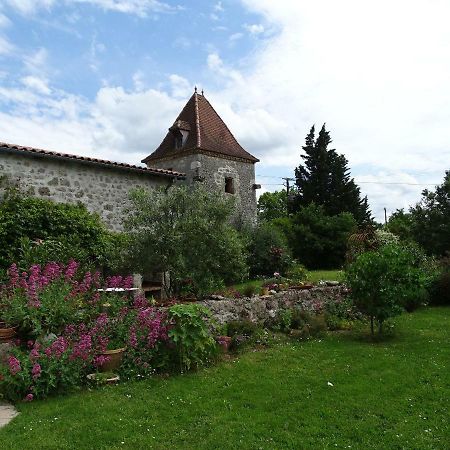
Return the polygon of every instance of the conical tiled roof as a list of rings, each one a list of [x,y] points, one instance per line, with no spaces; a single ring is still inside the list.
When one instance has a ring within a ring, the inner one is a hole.
[[[195,92],[191,97],[181,112],[158,148],[141,162],[145,163],[149,163],[153,161],[172,158],[187,153],[191,153],[194,151],[216,154],[220,156],[234,158],[254,163],[260,161],[243,149],[220,117],[205,97]],[[174,130],[181,130],[188,131],[188,136],[186,141],[182,147],[177,148]]]

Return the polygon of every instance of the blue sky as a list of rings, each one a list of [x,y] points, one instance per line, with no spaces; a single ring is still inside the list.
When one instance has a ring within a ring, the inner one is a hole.
[[[138,0],[0,0],[0,141],[137,163],[157,146],[197,84],[202,89],[244,147],[261,159],[256,171],[265,191],[280,188],[281,176],[290,176],[300,160],[300,148],[311,125],[327,122],[337,150],[349,159],[352,170],[378,219],[382,219],[384,206],[390,211],[417,201],[423,188],[442,181],[445,169],[450,168],[450,32],[446,22],[450,9],[448,1],[404,0],[391,1],[325,0],[308,1],[270,0],[174,1]]]

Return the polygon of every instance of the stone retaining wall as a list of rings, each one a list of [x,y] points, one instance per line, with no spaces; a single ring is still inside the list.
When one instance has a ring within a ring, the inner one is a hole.
[[[309,290],[289,290],[266,296],[256,296],[251,298],[245,297],[240,299],[228,298],[218,296],[198,303],[210,309],[214,318],[221,324],[239,320],[249,320],[255,323],[261,324],[270,319],[275,317],[280,309],[292,308],[297,306],[309,311],[315,312],[319,312],[324,303],[342,300],[347,294],[347,289],[343,286],[335,286],[331,287],[316,287]]]

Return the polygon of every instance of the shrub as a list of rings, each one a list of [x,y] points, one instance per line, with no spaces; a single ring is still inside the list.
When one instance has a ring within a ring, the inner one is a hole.
[[[298,284],[306,280],[308,276],[308,272],[304,266],[300,264],[295,264],[286,272],[286,276],[290,282],[294,284]]]
[[[342,299],[338,299],[325,303],[325,318],[328,329],[333,330],[347,329],[351,327],[352,321],[361,320],[362,317],[354,305],[350,297],[345,297]]]
[[[306,207],[302,207],[299,212],[287,219],[278,219],[273,222],[279,229],[283,231],[288,240],[294,258],[309,269],[334,269],[340,267],[344,264],[347,245],[347,241],[350,235],[356,229],[356,221],[350,213],[343,213],[333,216],[326,215],[322,207],[312,204]]]
[[[430,304],[435,305],[450,305],[450,257],[449,257],[442,259],[440,270],[436,273],[432,280],[429,290],[430,294]]]
[[[281,231],[276,227],[268,223],[263,223],[254,229],[252,233],[249,253],[250,257],[249,263],[250,267],[250,272],[252,276],[262,275],[266,276],[271,275],[275,272],[283,274],[290,268],[293,263],[287,243],[286,239]]]
[[[227,330],[228,336],[232,338],[230,348],[236,350],[251,344],[256,340],[258,335],[261,331],[261,328],[250,320],[241,320],[237,321],[232,321],[228,323]]]
[[[207,308],[197,304],[180,304],[170,307],[168,313],[168,318],[171,324],[169,328],[168,335],[175,345],[179,364],[181,371],[197,368],[210,362],[217,351],[216,343],[210,330],[207,322],[210,317],[210,312]]]
[[[74,204],[57,203],[47,200],[24,196],[15,190],[10,190],[0,204],[0,269],[4,270],[16,261],[21,269],[27,268],[34,264],[44,264],[51,261],[56,261],[67,264],[71,259],[81,262],[85,270],[92,268],[108,268],[115,265],[118,251],[123,251],[120,245],[120,236],[107,230],[97,214],[90,213],[83,204]]]
[[[346,279],[351,291],[351,296],[357,309],[369,318],[371,323],[371,332],[374,333],[374,320],[378,323],[379,334],[381,334],[384,321],[389,318],[399,314],[403,311],[408,301],[418,298],[418,293],[424,292],[428,279],[424,269],[417,264],[417,256],[410,251],[397,245],[386,245],[377,250],[364,253],[359,256],[354,263],[350,265],[346,273]]]

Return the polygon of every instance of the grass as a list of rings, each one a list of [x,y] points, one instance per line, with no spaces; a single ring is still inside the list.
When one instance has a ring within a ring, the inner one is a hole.
[[[1,449],[185,449],[330,449],[341,448],[364,449],[446,449],[450,440],[450,432],[448,420],[450,393],[449,363],[450,359],[450,308],[429,308],[397,318],[395,335],[375,344],[359,334],[337,333],[312,341],[280,344],[268,350],[246,353],[240,357],[196,373],[165,379],[159,378],[107,387],[43,401],[17,405],[22,413],[0,432]]]
[[[316,283],[321,280],[334,281],[343,281],[344,271],[340,270],[313,270],[308,272],[308,277],[307,281]]]
[[[312,270],[308,272],[308,278],[304,281],[309,282],[316,283],[321,280],[331,280],[342,281],[344,273],[342,270]],[[243,283],[237,284],[229,288],[244,294],[247,288],[250,286],[254,287],[255,292],[259,292],[265,280],[251,280]]]

